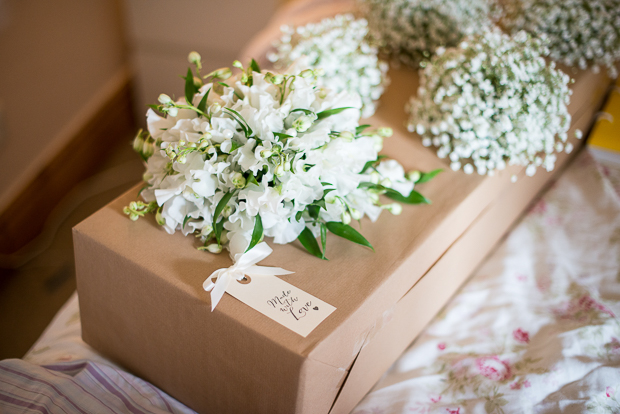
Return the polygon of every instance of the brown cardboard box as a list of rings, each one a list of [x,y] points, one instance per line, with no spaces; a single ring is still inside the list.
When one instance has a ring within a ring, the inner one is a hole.
[[[197,251],[195,238],[166,234],[151,217],[131,223],[121,209],[136,196],[134,191],[122,196],[74,228],[77,275],[84,340],[99,351],[201,413],[348,413],[461,285],[554,174],[539,171],[533,178],[524,177],[522,170],[514,168],[490,178],[450,171],[445,160],[438,159],[432,149],[422,147],[419,138],[405,131],[403,106],[418,86],[415,72],[405,68],[391,71],[392,83],[372,124],[394,128],[394,137],[387,139],[384,152],[401,162],[408,169],[447,169],[432,181],[418,187],[434,204],[430,206],[405,206],[401,216],[382,215],[377,223],[363,222],[363,233],[375,247],[376,253],[336,237],[328,237],[328,263],[312,257],[297,244],[273,245],[275,252],[260,265],[279,266],[297,273],[281,278],[338,308],[305,339],[226,294],[214,312],[210,312],[210,297],[202,288],[202,281],[215,270],[232,264],[226,254],[216,256]],[[571,107],[574,126],[587,131],[610,83],[605,76],[582,71],[575,86]],[[568,156],[559,157],[556,173],[568,161]],[[512,174],[521,175],[516,184],[509,182]]]

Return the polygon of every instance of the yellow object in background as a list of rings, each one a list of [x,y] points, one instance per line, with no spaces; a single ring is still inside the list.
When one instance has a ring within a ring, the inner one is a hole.
[[[588,145],[595,158],[615,163],[620,164],[620,77],[616,82],[615,88],[611,92],[608,99],[593,128],[589,138]]]

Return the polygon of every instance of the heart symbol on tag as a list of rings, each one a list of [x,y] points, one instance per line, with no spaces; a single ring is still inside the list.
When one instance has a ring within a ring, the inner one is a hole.
[[[312,308],[315,310],[319,310],[318,306],[316,306]]]

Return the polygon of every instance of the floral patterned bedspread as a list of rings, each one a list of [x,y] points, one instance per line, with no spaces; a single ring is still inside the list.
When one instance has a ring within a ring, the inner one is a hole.
[[[462,289],[358,405],[353,414],[404,413],[620,413],[620,322],[617,316],[620,312],[620,169],[599,166],[585,150]],[[77,299],[74,295],[24,359],[36,365],[83,359],[114,366],[81,342]]]
[[[620,207],[618,170],[597,164],[588,152],[584,151],[470,280],[356,408],[354,414],[387,413],[620,413],[620,321],[617,316],[620,312]]]

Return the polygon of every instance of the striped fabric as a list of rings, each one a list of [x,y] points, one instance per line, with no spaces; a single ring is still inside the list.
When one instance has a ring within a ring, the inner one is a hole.
[[[104,364],[83,360],[59,363],[52,365],[40,366],[18,359],[0,360],[0,413],[34,413],[47,414],[64,413],[68,414],[77,413],[85,414],[100,413],[130,413],[134,414],[151,413],[177,413],[181,414],[194,412],[147,382],[127,373]]]

